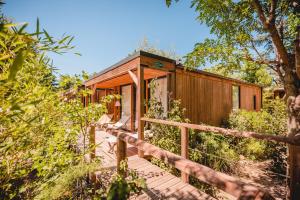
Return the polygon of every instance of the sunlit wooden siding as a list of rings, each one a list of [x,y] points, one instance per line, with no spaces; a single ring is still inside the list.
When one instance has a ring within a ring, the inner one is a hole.
[[[182,107],[186,108],[186,117],[191,120],[192,123],[205,123],[219,126],[227,119],[232,109],[232,85],[236,85],[240,86],[240,103],[241,109],[253,110],[253,95],[256,95],[256,109],[259,110],[261,106],[261,87],[227,79],[205,75],[197,72],[188,72],[181,69],[176,69],[176,99],[181,99]]]

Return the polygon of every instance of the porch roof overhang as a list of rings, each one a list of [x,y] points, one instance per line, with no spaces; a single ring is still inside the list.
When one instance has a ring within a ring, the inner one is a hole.
[[[124,73],[116,76],[113,76],[105,80],[98,82],[95,83],[96,88],[103,88],[103,89],[116,87],[117,86],[125,85],[129,84],[134,83],[134,81],[130,75],[128,71]],[[144,80],[153,79],[151,78],[161,77],[166,75],[169,73],[166,71],[158,70],[145,67],[144,70]],[[137,69],[132,69],[130,70],[136,77],[137,75]]]
[[[90,87],[92,86],[98,88],[112,88],[117,86],[129,84],[134,82],[134,80],[131,76],[133,75],[136,76],[137,72],[138,65],[144,67],[144,80],[150,79],[167,75],[170,71],[170,69],[162,68],[141,64],[141,56],[145,56],[161,60],[165,62],[176,62],[170,59],[152,54],[143,51],[139,51],[124,59],[108,68],[103,70],[84,82],[85,87]],[[130,76],[130,72],[132,72]]]

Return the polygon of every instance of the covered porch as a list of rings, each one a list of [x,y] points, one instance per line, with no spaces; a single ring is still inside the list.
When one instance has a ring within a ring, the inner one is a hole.
[[[101,101],[101,99],[107,95],[116,94],[120,95],[121,99],[114,99],[111,103],[107,105],[108,110],[108,114],[112,115],[115,122],[121,120],[125,123],[123,128],[128,131],[138,131],[138,127],[140,127],[139,119],[148,111],[148,105],[151,94],[154,95],[157,100],[161,102],[165,113],[167,111],[171,88],[172,71],[163,68],[159,68],[152,66],[142,65],[138,64],[133,68],[124,67],[124,64],[116,67],[117,68],[102,72],[95,76],[86,83],[86,87],[92,90],[93,94],[85,99],[85,105],[92,103],[96,103]],[[153,80],[156,86],[155,90],[151,91],[149,84]]]

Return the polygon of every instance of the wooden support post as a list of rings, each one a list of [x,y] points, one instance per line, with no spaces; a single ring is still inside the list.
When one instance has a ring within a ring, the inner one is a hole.
[[[126,151],[127,147],[125,146],[127,146],[126,142],[125,142],[118,137],[117,140],[117,168],[119,174],[120,172],[122,176],[126,174],[122,174],[123,173],[125,172],[120,169],[121,160],[122,161],[126,159]]]
[[[86,95],[85,98],[85,107],[87,107],[89,103],[89,95]],[[90,88],[86,87],[85,87],[86,90]]]
[[[131,131],[134,132],[135,128],[135,115],[134,110],[135,112],[134,105],[135,98],[134,93],[134,84],[131,84],[131,104],[130,115],[131,119],[130,117],[131,123]]]
[[[146,105],[145,110],[146,108],[145,113],[149,112],[148,111],[148,108],[149,104],[148,106],[149,102],[149,89],[148,91],[149,85],[149,80],[146,80],[145,83],[145,91],[146,89],[145,95],[146,93],[145,99]]]
[[[89,134],[89,147],[92,148],[90,152],[90,158],[89,162],[91,162],[95,159],[96,155],[96,151],[95,146],[96,146],[95,133],[95,126],[93,123],[90,127]],[[97,183],[96,185],[97,179],[96,174],[93,172],[90,173],[90,178],[91,182],[93,185],[93,187],[92,192],[95,193],[95,191],[97,188]]]
[[[181,156],[184,158],[188,159],[188,149],[189,139],[188,128],[184,127],[180,127],[181,131]],[[181,172],[181,178],[184,183],[188,183],[189,181],[189,175],[187,173]]]
[[[96,101],[96,86],[94,85],[92,85],[92,90],[91,99],[91,103],[95,103]]]
[[[141,119],[144,115],[144,69],[140,64],[137,69],[138,84],[137,89],[137,111],[138,129],[138,139],[140,140],[144,140],[144,123]],[[138,153],[139,157],[143,157],[144,156],[144,152],[140,150],[138,150]]]
[[[90,127],[89,136],[89,144],[90,148],[92,148],[90,155],[90,160],[91,162],[94,158],[95,159],[96,154],[96,150],[95,148],[96,144],[95,133],[95,126],[93,123]]]

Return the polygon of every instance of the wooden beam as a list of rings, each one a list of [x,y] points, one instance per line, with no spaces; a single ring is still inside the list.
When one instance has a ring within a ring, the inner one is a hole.
[[[267,141],[274,141],[283,143],[292,144],[299,146],[300,146],[300,145],[299,141],[289,137],[283,136],[272,135],[262,134],[254,132],[244,131],[240,131],[236,130],[217,127],[206,125],[193,124],[177,122],[165,120],[148,118],[144,117],[141,119],[144,121],[163,124],[168,125],[180,127],[181,126],[192,129],[199,130],[207,132],[213,132],[218,134],[234,136],[234,137],[249,138],[254,138]]]
[[[181,131],[181,156],[186,159],[188,159],[188,147],[189,141],[188,128],[184,127],[180,127]],[[187,173],[183,172],[181,172],[181,178],[184,183],[188,183],[189,181],[189,177]]]
[[[128,70],[128,72],[131,78],[137,87],[138,83],[138,77],[130,70]]]
[[[163,161],[168,164],[170,164],[176,168],[190,175],[195,177],[201,181],[216,187],[235,197],[239,199],[244,199],[267,200],[275,200],[267,191],[263,189],[242,181],[236,178],[220,172],[218,172],[210,168],[195,162],[191,161],[173,153],[167,151],[138,139],[135,138],[126,133],[120,131],[110,132],[119,138],[124,141],[132,145],[145,152],[145,154],[150,155]]]
[[[145,87],[146,93],[145,91],[146,94],[145,99],[146,105],[145,110],[146,108],[145,113],[149,112],[148,111],[148,108],[149,104],[148,106],[149,102],[149,88],[148,90],[149,86],[149,80],[146,80],[145,83]]]
[[[95,145],[96,147],[95,132],[95,126],[93,123],[90,127],[89,134],[89,145],[91,150],[90,151],[90,160],[93,161],[91,160],[95,159],[96,152]]]
[[[140,140],[144,140],[144,123],[141,119],[144,115],[144,67],[143,67],[139,65],[137,69],[138,84],[137,87],[137,111],[138,129],[138,139]],[[143,157],[144,153],[140,150],[138,152],[139,157]]]
[[[134,86],[135,85],[131,84],[131,108],[130,115],[131,119],[130,117],[131,123],[131,131],[133,132],[135,129],[135,116],[134,109],[135,111],[134,107],[135,103],[134,105],[135,98],[134,93]]]
[[[126,158],[126,154],[127,146],[126,142],[121,139],[118,136],[117,139],[117,170],[119,174],[124,175],[125,175],[123,170],[121,170],[121,161],[124,161]]]
[[[96,85],[92,85],[91,89],[92,89],[91,99],[91,103],[95,103],[96,101]]]

